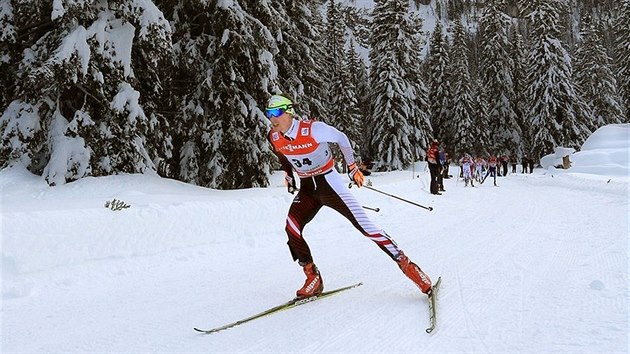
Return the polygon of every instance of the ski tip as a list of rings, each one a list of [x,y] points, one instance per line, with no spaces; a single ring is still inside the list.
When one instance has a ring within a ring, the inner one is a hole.
[[[441,276],[439,276],[437,281],[436,282],[432,287],[432,288],[436,288],[440,286],[441,282]]]
[[[439,276],[437,280],[431,287],[431,289],[429,293],[427,293],[427,296],[430,297],[433,293],[433,292],[438,290],[441,283],[441,276]]]
[[[198,332],[204,334],[210,334],[216,332],[215,330],[206,330],[194,327],[193,329]]]

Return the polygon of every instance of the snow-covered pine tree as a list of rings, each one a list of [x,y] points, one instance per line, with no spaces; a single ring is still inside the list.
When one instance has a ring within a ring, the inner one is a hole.
[[[358,90],[353,75],[356,70],[353,65],[357,64],[352,60],[356,55],[355,49],[349,46],[345,51],[344,66],[342,69],[341,82],[343,86],[337,89],[334,84],[332,92],[339,92],[340,96],[336,100],[336,102],[331,110],[331,114],[335,122],[336,127],[347,135],[350,140],[354,151],[360,152],[360,145],[363,139],[363,120],[360,114],[358,98]]]
[[[483,82],[479,78],[470,80],[473,86],[472,91],[476,92],[478,99],[473,100],[473,108],[475,113],[473,116],[473,124],[470,131],[470,134],[475,137],[472,144],[472,148],[469,152],[478,156],[489,156],[490,153],[496,153],[492,148],[493,144],[493,136],[490,131],[489,116],[488,112],[490,111],[489,106],[490,101],[487,97],[489,96],[489,87]]]
[[[514,111],[516,115],[516,121],[519,126],[521,146],[520,147],[520,152],[517,152],[517,156],[522,157],[524,153],[530,149],[530,137],[529,124],[526,120],[525,111],[526,113],[526,102],[528,101],[526,97],[526,68],[527,52],[522,35],[520,33],[519,26],[516,22],[511,29],[511,41],[510,54],[512,61],[512,68],[511,68],[514,97],[512,99]]]
[[[426,102],[426,88],[418,86],[420,79],[420,58],[417,40],[418,24],[410,20],[407,13],[408,2],[401,0],[376,0],[373,12],[373,16],[370,58],[371,66],[371,97],[373,104],[373,110],[370,122],[370,153],[374,160],[376,169],[389,171],[406,168],[418,157],[418,150],[426,148],[427,142],[422,141],[423,137],[431,136],[432,132],[427,131],[418,123],[425,121],[430,128],[428,115],[418,103],[422,101]]]
[[[602,126],[609,124],[621,123],[623,119],[623,112],[615,78],[612,69],[612,61],[602,44],[602,39],[598,30],[595,26],[590,15],[585,15],[582,22],[581,39],[575,53],[575,80],[581,94],[593,112],[588,127],[593,131]]]
[[[278,92],[284,92],[293,97],[298,113],[305,117],[319,119],[328,117],[326,104],[327,96],[327,88],[325,78],[326,71],[325,53],[322,43],[322,35],[325,29],[322,16],[319,9],[323,2],[307,0],[273,0],[274,7],[281,13],[273,17],[263,20],[263,24],[269,28],[275,39],[278,49],[278,53],[274,53],[274,59],[278,68]]]
[[[501,9],[506,5],[504,0],[489,0],[485,4],[480,23],[481,53],[479,74],[481,83],[486,91],[485,99],[488,107],[487,116],[488,127],[487,132],[492,139],[487,141],[489,150],[494,153],[503,155],[520,152],[520,127],[517,122],[517,118],[514,107],[514,97],[512,74],[513,63],[510,54],[510,44],[508,32],[511,20]]]
[[[445,127],[449,131],[448,135],[453,137],[453,141],[447,142],[456,156],[466,152],[471,153],[474,147],[474,144],[477,137],[474,132],[475,113],[473,96],[475,97],[468,67],[468,49],[466,41],[466,34],[460,20],[456,19],[453,24],[453,43],[451,48],[450,59],[451,91],[453,98],[453,105],[450,118]]]
[[[433,130],[434,138],[449,144],[454,138],[448,135],[449,131],[446,127],[450,117],[450,109],[452,97],[450,92],[448,40],[444,34],[441,20],[437,20],[435,28],[431,36],[429,44],[429,49],[426,59],[426,69],[428,72],[428,78],[429,90],[428,94],[430,109],[430,117],[431,125]]]
[[[617,6],[617,13],[615,17],[614,29],[615,35],[615,56],[616,76],[622,99],[625,112],[625,122],[630,124],[630,0],[620,0]]]
[[[147,116],[138,89],[138,77],[155,77],[143,65],[136,65],[133,54],[147,50],[146,57],[158,61],[170,55],[170,26],[152,1],[113,1],[105,3],[84,1],[58,2],[21,1],[14,3],[13,12],[16,31],[23,34],[18,43],[23,50],[16,74],[19,79],[16,83],[13,99],[0,119],[3,135],[2,150],[6,150],[7,142],[11,141],[11,154],[14,160],[21,160],[35,173],[42,174],[50,185],[62,184],[88,175],[98,176],[123,172],[143,172],[154,169],[152,158],[146,148],[152,124]]]
[[[31,158],[28,154],[28,141],[33,139],[37,127],[32,125],[38,123],[36,119],[28,119],[17,120],[17,114],[9,115],[6,109],[13,100],[17,98],[16,94],[17,70],[22,54],[21,41],[25,39],[19,37],[16,29],[19,25],[18,21],[33,18],[28,16],[20,17],[15,15],[13,7],[10,0],[0,0],[0,88],[0,107],[4,110],[0,112],[0,168],[4,168],[12,162],[21,161],[26,165],[30,164]],[[33,111],[33,107],[27,109]],[[9,142],[13,138],[13,143]]]
[[[285,14],[274,12],[282,7],[262,2],[244,2],[242,7],[236,2],[220,2],[206,5],[213,20],[207,28],[210,32],[210,45],[207,49],[207,70],[203,71],[205,98],[202,102],[204,106],[202,144],[203,158],[200,170],[201,185],[221,189],[235,189],[266,186],[271,169],[272,157],[266,137],[267,131],[266,120],[260,106],[265,104],[269,96],[270,84],[274,83],[274,65],[271,51],[275,49],[272,35],[259,19],[264,18],[274,19]]]
[[[205,111],[204,96],[208,87],[205,81],[205,75],[199,75],[209,70],[206,55],[206,50],[214,39],[211,32],[207,28],[207,24],[212,22],[211,13],[207,12],[205,7],[196,1],[179,1],[174,4],[168,1],[162,1],[162,7],[171,21],[174,32],[172,36],[175,60],[175,68],[172,74],[172,83],[169,89],[173,96],[173,108],[176,118],[172,120],[173,141],[173,153],[171,158],[164,162],[168,165],[165,169],[173,177],[179,180],[198,185],[202,183],[199,179],[200,165],[203,159],[202,152],[202,132],[205,122],[204,115]]]
[[[529,22],[531,48],[528,58],[528,114],[530,121],[530,130],[532,138],[532,158],[537,159],[554,152],[554,148],[560,146],[578,149],[591,133],[586,123],[590,118],[589,108],[576,90],[572,73],[571,57],[559,39],[561,35],[560,17],[561,11],[565,11],[564,4],[561,0],[533,0],[527,4],[526,9],[527,13],[526,17]]]
[[[0,87],[3,87],[0,91],[0,107],[7,107],[9,103],[14,97],[14,93],[15,83],[17,79],[16,74],[17,63],[21,54],[18,42],[18,35],[14,23],[14,17],[13,8],[10,0],[0,0]],[[0,166],[4,165],[8,154],[0,153]],[[1,150],[3,145],[0,145]]]
[[[173,157],[173,138],[172,124],[178,118],[174,111],[176,97],[171,90],[173,85],[172,78],[175,66],[175,60],[172,36],[172,29],[166,21],[160,29],[151,24],[141,31],[137,41],[132,48],[132,54],[135,78],[134,86],[141,94],[141,103],[148,120],[145,148],[161,176],[174,177],[174,171],[169,171],[167,161]],[[124,3],[130,10],[123,12],[132,14],[128,21],[138,28],[145,26],[140,24],[144,17],[154,16],[138,6],[130,6],[128,1]],[[154,0],[155,9],[161,9],[158,15],[163,21],[168,20],[161,10],[164,6],[158,0]]]
[[[412,148],[412,161],[423,160],[425,157],[434,133],[431,124],[430,109],[430,105],[428,97],[428,89],[423,79],[422,57],[421,53],[426,42],[425,35],[421,30],[422,26],[422,18],[411,12],[407,22],[403,24],[408,26],[406,30],[408,36],[413,39],[409,43],[409,47],[403,47],[398,51],[401,55],[400,61],[405,69],[405,77],[411,84],[414,91],[411,93],[413,101],[410,113],[410,124],[412,129],[409,139]]]
[[[323,43],[325,50],[326,73],[325,77],[327,90],[326,103],[328,116],[321,118],[331,124],[337,125],[338,120],[342,118],[346,112],[345,110],[346,98],[343,92],[347,83],[343,79],[348,77],[342,72],[346,68],[345,45],[345,27],[338,5],[335,0],[329,0],[327,8],[326,28]]]
[[[327,13],[327,24],[324,39],[324,45],[326,54],[326,77],[328,90],[326,103],[328,116],[325,120],[347,135],[354,149],[357,150],[361,130],[356,88],[351,78],[349,60],[354,48],[345,49],[345,25],[337,2],[332,0],[328,2]],[[333,146],[335,159],[340,169],[346,170],[342,154]]]
[[[349,49],[347,53],[348,67],[350,78],[355,89],[357,102],[359,123],[360,131],[356,141],[360,150],[356,151],[363,155],[367,155],[367,150],[368,142],[366,138],[367,134],[366,129],[367,128],[366,119],[369,115],[370,109],[370,104],[368,95],[369,91],[369,78],[367,68],[364,61],[360,56],[356,49],[356,42],[351,38],[349,42]]]

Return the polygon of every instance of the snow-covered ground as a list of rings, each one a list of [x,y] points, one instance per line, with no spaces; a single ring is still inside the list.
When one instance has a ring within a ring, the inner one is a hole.
[[[438,308],[438,327],[430,336],[423,330],[429,325],[427,300],[376,245],[360,235],[344,218],[324,208],[304,231],[328,290],[361,281],[361,287],[211,335],[195,333],[193,327],[212,328],[243,318],[290,299],[303,282],[301,268],[290,259],[283,222],[292,198],[283,186],[281,174],[272,176],[272,187],[232,191],[211,190],[153,176],[131,175],[90,178],[52,188],[20,167],[1,170],[2,206],[2,267],[1,352],[123,352],[372,353],[466,352],[471,353],[628,353],[628,271],[629,267],[628,140],[622,148],[609,149],[603,160],[598,149],[589,160],[587,148],[573,164],[579,172],[538,169],[529,174],[516,173],[498,179],[499,188],[487,183],[471,189],[455,178],[446,180],[444,196],[428,194],[428,173],[421,162],[413,170],[370,175],[373,187],[434,208],[431,212],[364,188],[351,190],[365,206],[381,208],[379,213],[367,211],[431,277],[443,277]],[[104,206],[114,198],[131,206],[116,212]],[[596,161],[620,165],[615,168],[601,168]]]

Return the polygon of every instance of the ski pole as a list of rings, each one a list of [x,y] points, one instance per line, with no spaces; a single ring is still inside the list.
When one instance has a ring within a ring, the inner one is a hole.
[[[434,209],[431,207],[427,207],[416,203],[397,196],[384,192],[369,186],[364,186],[364,187],[369,189],[380,193],[399,200],[403,201],[422,208],[427,210],[431,211]]]
[[[369,186],[365,185],[363,187],[377,192],[388,196],[394,198],[411,204],[425,209],[431,211],[434,209],[431,207],[427,207],[416,203],[397,196],[384,192]],[[349,188],[351,188],[353,183],[349,183]]]
[[[361,206],[365,209],[370,210],[376,212],[380,212],[380,208],[377,207],[375,208],[367,206]],[[299,188],[295,188],[295,191],[299,191]],[[349,187],[350,188],[352,184],[350,184]],[[293,194],[292,192],[291,194]]]
[[[365,209],[370,210],[377,212],[381,211],[380,210],[380,208],[376,207],[378,208],[374,208],[366,206],[361,206]]]

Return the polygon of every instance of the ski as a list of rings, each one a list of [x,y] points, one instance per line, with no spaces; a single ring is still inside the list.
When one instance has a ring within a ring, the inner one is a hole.
[[[441,277],[439,277],[436,283],[432,287],[431,291],[428,296],[429,296],[430,323],[430,327],[426,329],[426,333],[431,333],[435,329],[436,325],[436,308],[437,294],[439,290],[439,287],[441,283]]]
[[[254,315],[216,328],[205,330],[206,329],[193,328],[195,331],[207,334],[213,333],[237,326],[262,317],[285,310],[292,308],[336,294],[362,285],[363,283],[360,282],[352,285],[323,292],[321,294],[305,298],[295,298],[283,304],[276,306]]]

